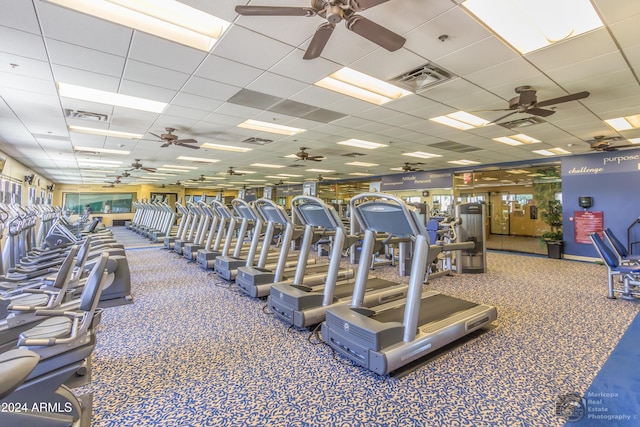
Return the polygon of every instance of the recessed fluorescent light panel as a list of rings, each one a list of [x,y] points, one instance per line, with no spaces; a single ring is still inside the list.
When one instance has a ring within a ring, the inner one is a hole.
[[[191,47],[208,52],[228,27],[230,23],[177,1],[167,0],[49,0],[47,1],[84,13]]]
[[[534,153],[545,156],[552,156],[557,155],[570,154],[570,152],[561,148],[551,148],[553,149],[538,150],[534,150],[533,153]]]
[[[363,73],[345,67],[314,84],[321,87],[377,105],[381,105],[408,95],[413,93]]]
[[[506,137],[493,138],[495,141],[503,143],[508,145],[515,146],[526,144],[537,143],[542,142],[524,134],[516,134],[518,135],[513,135]]]
[[[343,141],[336,143],[339,145],[343,145],[350,146],[367,149],[375,149],[383,147],[387,147],[387,145],[379,143],[368,141],[356,139],[351,139]]]
[[[345,165],[359,166],[364,167],[368,167],[379,166],[379,164],[370,163],[364,162],[356,162],[358,161],[354,162],[345,163]]]
[[[606,123],[617,131],[621,131],[633,129],[640,128],[640,115],[635,115],[633,116],[629,116],[605,120]]]
[[[276,124],[274,123],[265,122],[249,119],[244,122],[237,125],[237,127],[242,128],[285,135],[290,136],[295,135],[306,131],[303,129]]]
[[[180,156],[175,159],[179,160],[183,160],[199,162],[214,163],[216,163],[220,161],[217,159],[211,159],[195,157],[185,156]]]
[[[217,150],[235,152],[239,152],[243,153],[245,152],[252,151],[252,148],[238,147],[220,144],[206,143],[202,144],[201,145],[202,148],[207,148]]]
[[[267,180],[265,179],[245,179],[246,182],[267,182]]]
[[[336,171],[334,170],[316,169],[307,169],[306,172],[310,172],[327,173],[331,173]]]
[[[63,83],[57,83],[59,95],[63,97],[122,107],[157,113],[161,113],[167,105],[166,103],[157,101],[105,91]]]
[[[529,172],[529,171],[521,169],[508,169],[510,170],[505,170],[504,172],[512,174],[528,174]]]
[[[290,174],[280,173],[274,178],[291,177],[301,177],[304,175]]]
[[[155,169],[157,170],[169,172],[177,172],[184,173],[189,172],[189,170],[181,169],[169,168],[159,167]]]
[[[453,164],[466,166],[467,165],[475,165],[480,164],[480,162],[468,160],[458,160],[454,161],[448,161],[447,163]]]
[[[96,148],[80,146],[74,146],[74,151],[79,152],[95,152],[109,154],[117,154],[126,155],[130,154],[130,151],[122,150],[117,150],[100,148]]]
[[[442,157],[441,155],[428,153],[424,152],[414,152],[410,153],[401,153],[406,156],[416,157],[420,158],[427,159],[438,157]]]
[[[354,176],[372,176],[372,174],[359,172],[352,172],[354,173],[349,173],[349,175]]]
[[[254,174],[257,172],[253,171],[245,170],[234,169],[235,172],[245,174]]]
[[[168,168],[180,169],[193,170],[195,170],[199,168],[190,166],[174,165],[166,164],[162,166]]]
[[[640,138],[632,138],[628,139],[629,142],[633,144],[640,144]]]
[[[250,166],[268,168],[283,168],[286,166],[280,165],[268,164],[258,163],[255,163],[250,165]]]
[[[68,131],[73,132],[91,134],[103,136],[113,137],[127,139],[139,139],[143,137],[143,134],[139,134],[133,133],[116,131],[96,128],[85,127],[79,126],[68,126]]]
[[[460,4],[521,53],[525,54],[544,47],[579,35],[603,26],[601,21],[590,0],[540,0],[536,1],[522,0],[466,0]]]
[[[473,128],[482,127],[490,124],[490,122],[484,119],[463,111],[459,111],[457,112],[429,119],[432,121],[461,130],[468,130]]]

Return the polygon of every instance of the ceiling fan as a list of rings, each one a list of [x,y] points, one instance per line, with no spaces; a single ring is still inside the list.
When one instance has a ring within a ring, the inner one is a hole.
[[[197,140],[193,139],[180,139],[175,135],[173,133],[176,129],[168,127],[165,129],[167,133],[159,135],[149,132],[152,135],[158,138],[165,143],[160,146],[163,147],[167,147],[171,145],[194,149],[198,149],[201,147],[190,145],[198,142]]]
[[[325,159],[325,158],[326,157],[317,155],[313,156],[309,155],[305,150],[309,149],[305,147],[300,147],[300,152],[294,154],[298,158],[294,161],[298,161],[300,160],[305,161],[309,160],[310,161],[314,161],[319,162]]]
[[[402,170],[405,172],[421,171],[423,169],[413,167],[412,165],[423,165],[426,163],[420,162],[405,162],[403,166],[402,165]]]
[[[134,163],[131,164],[132,168],[127,171],[139,170],[143,170],[149,172],[156,172],[156,169],[154,168],[145,167],[140,163],[140,159],[135,159]]]
[[[344,19],[347,29],[390,51],[396,51],[404,45],[406,39],[384,27],[356,13],[389,1],[387,0],[311,0],[311,7],[248,6],[236,6],[235,11],[241,15],[248,16],[295,16],[312,17],[317,15],[328,21],[321,24],[317,29],[302,59],[308,60],[319,57],[334,29],[336,24]]]
[[[235,167],[231,166],[225,173],[231,176],[240,176],[245,175],[245,173],[237,172],[233,169]]]
[[[195,179],[190,179],[189,181],[201,182],[206,181],[206,179],[204,175],[200,175],[200,177]]]
[[[585,142],[589,143],[592,151],[600,151],[598,152],[607,151],[616,151],[623,148],[627,148],[634,147],[638,148],[640,146],[637,144],[629,144],[616,146],[612,146],[611,142],[619,141],[623,139],[623,138],[619,136],[614,136],[608,137],[601,135],[599,135],[590,140],[586,140]]]
[[[515,92],[519,95],[509,100],[509,109],[489,110],[492,111],[512,111],[492,121],[491,123],[497,123],[505,118],[517,113],[526,113],[542,117],[548,117],[556,112],[553,110],[541,108],[548,106],[577,100],[586,98],[591,94],[585,91],[537,102],[536,89],[530,86],[520,86],[515,88]]]

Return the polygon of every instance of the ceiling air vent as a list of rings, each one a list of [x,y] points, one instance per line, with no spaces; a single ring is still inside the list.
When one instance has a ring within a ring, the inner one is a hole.
[[[390,81],[392,83],[417,93],[432,87],[448,80],[454,75],[430,63],[421,67],[403,74]]]
[[[274,141],[272,140],[255,137],[251,137],[241,141],[244,143],[252,144],[261,146],[266,145]]]
[[[68,109],[64,109],[65,117],[72,119],[86,120],[90,121],[99,122],[108,122],[108,116],[105,114],[96,113],[84,111]]]
[[[355,158],[358,157],[364,156],[367,155],[363,153],[351,152],[353,153],[343,154],[342,156]]]
[[[545,123],[545,120],[535,116],[527,117],[507,122],[499,123],[499,125],[509,129],[514,129],[538,124]]]

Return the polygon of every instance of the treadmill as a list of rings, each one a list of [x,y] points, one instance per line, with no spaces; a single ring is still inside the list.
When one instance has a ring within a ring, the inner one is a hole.
[[[217,200],[213,200],[210,205],[205,205],[201,206],[205,209],[205,214],[213,217],[207,240],[203,248],[197,251],[196,260],[199,265],[206,269],[213,269],[215,265],[215,259],[222,254],[221,246],[226,240],[225,234],[232,237],[234,231],[231,226],[235,227],[235,224],[231,224],[231,216],[225,204]],[[226,228],[229,224],[229,229]]]
[[[294,224],[287,214],[283,207],[268,199],[262,198],[257,200],[255,206],[268,223],[267,231],[272,234],[266,234],[263,245],[258,266],[243,266],[238,269],[236,281],[241,291],[252,297],[265,297],[269,295],[271,286],[275,283],[286,281],[293,283],[296,272],[301,270],[305,284],[312,285],[326,282],[329,263],[318,263],[311,265],[314,260],[309,260],[310,249],[314,238],[319,238],[321,234],[316,234],[313,226],[305,226],[303,238],[297,264],[293,267],[287,267],[287,261],[294,232]],[[281,243],[281,250],[275,270],[263,267],[264,259],[268,251],[271,238],[275,224],[279,224],[284,227],[284,231]],[[338,274],[338,279],[345,279],[353,276],[353,270],[341,270]],[[298,276],[296,283],[302,284],[302,280]],[[304,276],[305,271],[309,274]]]
[[[196,262],[197,251],[204,248],[205,237],[209,224],[210,216],[205,214],[202,206],[206,206],[206,202],[201,199],[192,206],[198,213],[198,217],[201,218],[194,238],[192,242],[185,243],[182,250],[184,257],[190,261]]]
[[[183,205],[179,202],[175,202],[175,206],[181,214],[181,220],[176,235],[164,240],[163,244],[165,249],[173,250],[175,246],[175,241],[178,240],[185,239],[187,231],[191,225],[192,215],[190,211]]]
[[[306,196],[297,196],[292,201],[292,207],[296,213],[297,217],[305,226],[314,227],[321,227],[335,232],[330,252],[329,268],[327,272],[326,282],[313,286],[309,286],[302,284],[305,269],[303,264],[296,271],[296,275],[292,284],[284,283],[276,283],[271,287],[268,299],[268,305],[271,311],[286,322],[300,328],[308,327],[324,321],[327,308],[339,304],[346,304],[350,302],[354,287],[354,280],[337,280],[343,250],[353,245],[360,237],[347,235],[343,224],[334,208],[316,197]],[[369,276],[367,280],[367,286],[364,299],[364,306],[377,305],[407,297],[407,285]],[[368,271],[368,266],[365,261],[360,268]]]
[[[237,275],[238,268],[242,266],[253,266],[260,241],[270,241],[271,239],[261,239],[261,233],[264,222],[255,207],[241,199],[233,199],[232,206],[238,217],[242,219],[238,236],[249,235],[248,229],[252,228],[251,244],[247,252],[242,247],[244,241],[241,237],[237,239],[233,254],[229,256],[230,245],[225,244],[222,255],[215,258],[215,270],[218,276],[228,281],[234,281]],[[279,254],[275,251],[269,251],[265,256],[260,258],[263,263],[257,266],[264,268],[272,268],[276,267]],[[286,268],[297,265],[297,258],[294,254],[290,254],[287,258]],[[302,234],[294,231],[294,240],[297,234]],[[264,250],[269,250],[267,242],[267,248]],[[231,221],[235,221],[234,217]]]
[[[426,229],[422,226],[416,210],[395,196],[381,193],[363,193],[351,199],[351,212],[355,215],[365,231],[361,259],[368,259],[372,252],[376,232],[385,232],[400,236],[411,236],[415,239],[407,299],[368,308],[364,306],[364,297],[367,284],[367,270],[362,268],[358,270],[353,298],[350,305],[338,305],[327,308],[326,321],[322,324],[322,337],[335,351],[354,362],[380,375],[385,375],[493,322],[497,317],[496,307],[471,302],[432,291],[422,292],[422,284],[427,265],[429,239]]]
[[[201,210],[199,210],[197,206],[194,202],[188,201],[186,204],[191,217],[191,224],[186,234],[183,238],[174,240],[174,252],[182,256],[184,248],[187,243],[192,243],[196,237],[199,230],[202,224],[203,219]]]

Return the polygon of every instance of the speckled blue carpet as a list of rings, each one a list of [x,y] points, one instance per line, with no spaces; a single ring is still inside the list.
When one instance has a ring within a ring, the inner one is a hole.
[[[566,426],[588,427],[593,426],[640,426],[640,371],[637,366],[640,359],[640,317],[636,316],[635,320],[631,324],[585,394],[578,401],[580,405],[571,412],[574,418]]]
[[[451,295],[497,306],[499,317],[496,327],[402,378],[381,377],[333,358],[329,347],[311,344],[308,331],[288,330],[277,318],[262,311],[263,303],[214,284],[216,276],[166,251],[154,248],[128,252],[135,304],[107,309],[103,317],[93,362],[94,426],[462,426],[562,426],[566,420],[556,415],[557,396],[575,392],[583,395],[639,309],[635,303],[606,299],[606,272],[603,266],[500,253],[488,253],[488,273],[436,278],[428,287]],[[393,270],[376,269],[376,274],[395,275]]]

